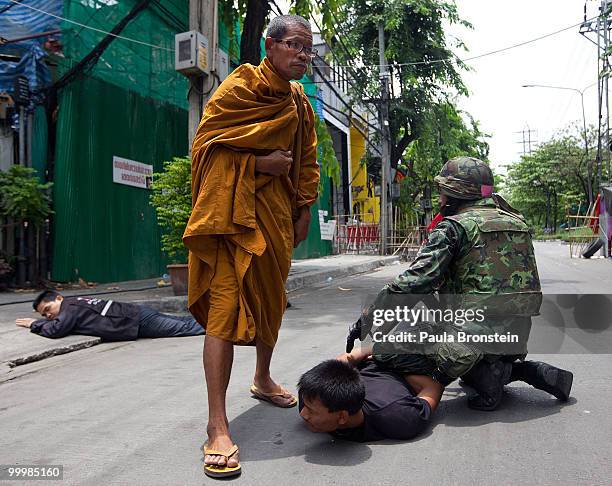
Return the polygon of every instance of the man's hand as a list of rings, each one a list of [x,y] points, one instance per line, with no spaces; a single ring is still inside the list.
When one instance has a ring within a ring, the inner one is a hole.
[[[36,319],[26,318],[20,318],[15,321],[17,326],[21,327],[30,328],[32,323],[36,321]]]
[[[362,361],[367,360],[372,358],[372,348],[363,347],[358,349],[356,348],[350,352],[346,352],[338,355],[335,359],[345,362],[351,365],[355,366]]]
[[[291,151],[276,150],[265,156],[257,156],[256,158],[255,171],[266,174],[275,176],[288,175],[293,161]]]
[[[309,207],[303,206],[305,207],[300,208],[300,215],[294,223],[294,248],[296,248],[300,243],[306,239],[308,235],[308,231],[311,217]]]

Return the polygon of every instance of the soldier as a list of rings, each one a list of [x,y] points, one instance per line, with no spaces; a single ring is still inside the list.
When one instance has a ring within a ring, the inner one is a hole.
[[[419,329],[427,329],[431,335],[457,336],[459,332],[474,336],[494,337],[510,331],[519,337],[518,342],[511,345],[463,343],[447,339],[428,344],[389,348],[375,343],[373,358],[378,365],[404,373],[429,375],[444,387],[460,376],[479,393],[468,401],[469,407],[480,410],[494,410],[501,401],[503,385],[513,380],[511,362],[524,359],[532,316],[538,314],[541,298],[541,290],[531,236],[523,217],[500,196],[493,193],[494,178],[487,164],[475,158],[458,157],[448,161],[435,179],[440,195],[440,212],[444,218],[435,228],[409,268],[381,290],[374,303],[351,329],[347,341],[347,352],[351,351],[354,342],[358,337],[363,340],[372,329],[374,311],[394,309],[401,303],[415,304],[423,295],[437,293],[455,300],[454,304],[463,309],[488,309],[482,322],[451,323],[441,327],[421,322]],[[562,399],[568,399],[572,378],[571,372],[549,368],[543,364],[528,369],[537,371],[532,380],[546,386]],[[381,329],[388,333],[398,322],[394,322]],[[484,358],[484,363],[473,366]]]

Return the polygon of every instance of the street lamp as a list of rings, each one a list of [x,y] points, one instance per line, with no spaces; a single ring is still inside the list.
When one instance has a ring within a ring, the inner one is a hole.
[[[521,86],[525,88],[542,88],[566,90],[576,92],[580,95],[581,99],[583,126],[583,130],[585,149],[585,153],[587,160],[588,174],[588,178],[587,182],[589,202],[590,206],[593,202],[592,187],[592,164],[589,158],[589,153],[585,113],[584,100],[584,92],[589,88],[597,84],[597,81],[587,86],[581,90],[575,88],[559,86],[532,84],[526,84]]]

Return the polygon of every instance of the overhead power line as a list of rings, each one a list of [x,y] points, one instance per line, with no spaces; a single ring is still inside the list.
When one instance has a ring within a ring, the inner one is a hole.
[[[521,47],[558,34],[582,25],[584,21],[580,22],[558,30],[526,41],[478,55],[462,59],[455,56],[447,58],[424,61],[418,61],[406,63],[394,63],[393,66],[397,67],[402,66],[421,65],[425,65],[451,61],[456,60],[465,62],[485,57],[500,53],[516,48]],[[51,13],[26,4],[19,0],[9,0],[15,5],[21,6],[75,25],[107,35],[111,35],[116,38],[157,49],[174,52],[173,48],[155,45],[142,41],[119,35],[116,35],[104,30],[100,29],[66,18]],[[381,64],[371,64],[367,65],[359,66],[351,65],[337,66],[335,67],[352,68],[381,67]],[[597,19],[598,15],[587,20],[587,22]]]
[[[54,14],[23,3],[17,0],[8,0],[21,6],[58,19],[78,26],[120,39],[157,49],[174,52],[174,49],[155,45],[142,41],[122,36],[90,26]]]
[[[402,63],[385,64],[386,67],[392,66],[393,67],[405,66],[426,65],[434,64],[452,61],[466,62],[504,52],[536,42],[583,25],[584,21],[582,21],[577,23],[550,33],[542,35],[532,39],[481,54],[461,59],[457,56],[453,56],[448,58]],[[381,67],[381,64],[367,64],[360,67]],[[598,15],[587,20],[587,22],[598,18]],[[356,67],[354,66],[339,66],[342,67]]]

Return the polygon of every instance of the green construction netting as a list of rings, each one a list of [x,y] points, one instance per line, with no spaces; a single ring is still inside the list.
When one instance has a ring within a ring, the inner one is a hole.
[[[160,249],[160,233],[153,208],[149,204],[149,190],[113,183],[113,157],[117,156],[153,166],[156,173],[162,170],[162,161],[187,154],[187,79],[174,70],[174,35],[188,29],[188,2],[181,0],[155,0],[119,34],[143,44],[116,38],[104,52],[95,66],[60,90],[54,175],[54,225],[52,279],[61,281],[83,279],[104,282],[147,278],[164,274],[166,260]],[[136,0],[65,0],[64,18],[109,32],[136,5]],[[62,27],[65,59],[60,59],[60,75],[84,57],[104,38],[105,34],[64,21]]]
[[[95,66],[87,75],[135,92],[144,96],[171,103],[184,109],[188,108],[187,96],[188,80],[174,69],[174,35],[188,30],[188,2],[184,0],[155,0],[143,11],[127,25],[120,35],[141,43],[116,38],[104,52]],[[120,22],[136,4],[136,0],[65,0],[64,9],[64,18],[107,32]],[[62,71],[67,70],[83,58],[105,37],[103,33],[65,21],[62,24],[62,40],[65,59],[60,60]]]
[[[149,203],[150,191],[113,182],[113,157],[117,156],[153,166],[154,172],[161,172],[163,160],[187,153],[187,116],[184,110],[121,88],[100,80],[86,78],[72,83],[60,92],[54,194],[55,207],[52,279],[62,281],[74,280],[80,277],[90,281],[105,282],[148,278],[165,274],[165,258],[160,249],[161,232],[157,224],[154,210]]]

